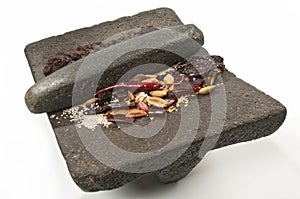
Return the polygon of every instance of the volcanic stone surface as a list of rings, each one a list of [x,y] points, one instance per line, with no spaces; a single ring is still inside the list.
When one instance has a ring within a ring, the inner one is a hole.
[[[80,104],[94,96],[92,90],[100,89],[115,84],[130,70],[131,78],[138,73],[147,73],[152,74],[163,69],[152,63],[155,63],[167,66],[171,66],[178,61],[196,54],[207,54],[206,50],[202,48],[203,42],[203,35],[201,31],[193,25],[189,24],[156,30],[150,33],[142,35],[133,39],[123,41],[116,45],[109,46],[104,50],[97,51],[91,54],[85,59],[81,59],[64,67],[36,83],[27,93],[25,98],[28,108],[34,113],[50,112],[60,110],[71,106]],[[142,68],[140,71],[135,72],[137,67],[150,63],[150,66]]]
[[[154,171],[139,172],[133,173],[124,171],[140,166],[141,169],[148,169],[144,166],[151,160],[146,158],[132,159],[122,162],[123,168],[111,168],[100,161],[88,150],[86,146],[98,146],[102,143],[97,137],[97,132],[102,128],[97,126],[94,132],[82,127],[80,136],[74,123],[61,117],[58,119],[49,117],[54,114],[58,116],[62,115],[62,110],[48,115],[60,148],[65,159],[70,173],[76,184],[84,191],[94,191],[115,189],[144,175],[153,174],[157,176],[161,182],[166,183],[175,182],[186,176],[199,162],[210,148],[211,143],[214,149],[237,143],[248,141],[270,135],[278,129],[285,119],[286,113],[285,107],[279,102],[240,79],[226,70],[223,78],[224,86],[217,89],[210,95],[196,97],[199,103],[200,116],[195,118],[187,113],[183,119],[181,112],[193,110],[192,103],[178,111],[168,114],[166,123],[159,133],[147,139],[140,139],[127,135],[120,129],[114,126],[102,129],[112,143],[127,151],[138,153],[160,150],[164,146],[172,142],[172,147],[152,159],[154,165],[157,160],[157,164],[163,163],[170,157],[177,157],[175,161],[167,166]],[[122,31],[143,26],[168,27],[183,24],[174,12],[166,7],[141,13],[130,17],[124,17],[111,22],[106,22],[95,26],[74,31],[58,36],[45,39],[31,44],[26,47],[25,51],[35,82],[44,78],[43,69],[50,57],[57,52],[75,48],[79,45],[85,45],[89,43],[101,41],[112,35]],[[195,129],[191,129],[195,134],[187,132],[185,137],[176,137],[181,119],[185,121],[191,126],[199,126]],[[222,115],[222,109],[226,110],[225,118],[218,117],[213,121],[209,120],[213,114]],[[214,100],[214,96],[222,95],[222,93],[226,95],[226,100]],[[217,127],[224,122],[224,125],[220,132]],[[221,107],[215,111],[211,111],[214,106]],[[142,125],[146,121],[142,119],[137,122]],[[194,135],[192,142],[187,135]]]

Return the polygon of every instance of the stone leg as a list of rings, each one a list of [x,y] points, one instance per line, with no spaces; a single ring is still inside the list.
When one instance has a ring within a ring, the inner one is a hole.
[[[156,175],[161,183],[167,184],[168,183],[173,183],[178,181],[182,179],[188,175],[192,170],[200,161],[200,159],[196,160],[192,161],[194,162],[188,162],[184,164],[180,165],[175,165],[162,170],[156,174]]]
[[[199,156],[199,151],[200,145],[198,144],[193,144],[180,158],[170,165],[163,169],[157,172],[156,175],[161,183],[172,183],[176,182],[180,180],[189,174],[192,170],[201,160]]]

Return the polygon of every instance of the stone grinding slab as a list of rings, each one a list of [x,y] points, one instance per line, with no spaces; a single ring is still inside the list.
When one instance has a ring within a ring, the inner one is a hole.
[[[157,175],[160,181],[164,183],[175,182],[187,175],[199,162],[205,153],[205,148],[203,155],[199,155],[199,151],[204,139],[205,133],[208,128],[211,111],[210,107],[211,99],[209,96],[197,96],[200,103],[200,107],[201,116],[198,121],[201,125],[192,144],[181,140],[172,140],[178,143],[176,148],[172,148],[165,153],[166,156],[176,156],[180,148],[188,146],[188,148],[176,161],[164,168],[157,171],[142,173],[135,173],[123,172],[119,170],[108,167],[95,158],[86,148],[78,134],[75,125],[68,120],[59,117],[60,124],[55,118],[49,118],[52,114],[60,116],[63,112],[48,113],[49,119],[55,133],[59,146],[66,161],[70,174],[77,185],[84,191],[92,191],[107,190],[117,188],[141,176],[151,174]],[[213,134],[205,140],[212,142],[220,136],[213,148],[218,148],[237,143],[251,140],[270,135],[278,129],[285,119],[286,113],[285,107],[277,101],[238,78],[230,72],[225,71],[223,79],[226,94],[227,108],[223,131],[220,133]],[[75,48],[79,45],[85,45],[89,43],[102,41],[110,36],[122,31],[143,26],[152,26],[160,28],[181,25],[182,23],[175,13],[171,10],[167,8],[163,8],[140,13],[131,17],[124,17],[111,22],[107,22],[87,28],[85,28],[54,37],[49,38],[30,44],[26,47],[25,51],[35,82],[44,78],[43,69],[50,57],[57,52]],[[179,111],[168,114],[168,121],[160,133],[146,140],[131,137],[121,132],[121,130],[115,127],[104,129],[105,133],[113,143],[128,151],[141,152],[159,149],[173,139],[178,129],[178,119],[180,115]],[[130,162],[127,164],[132,166],[141,164],[141,162]],[[191,124],[195,122],[195,118],[186,118]],[[88,135],[93,137],[93,133],[86,129]],[[94,132],[97,132],[98,126]]]

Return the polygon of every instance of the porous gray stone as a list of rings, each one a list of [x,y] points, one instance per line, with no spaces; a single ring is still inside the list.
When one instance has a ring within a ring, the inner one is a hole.
[[[37,81],[45,77],[43,73],[43,67],[37,67],[40,66],[45,66],[49,58],[57,52],[61,52],[69,49],[73,49],[79,46],[83,46],[95,42],[99,42],[104,41],[111,36],[121,32],[130,30],[136,28],[147,26],[153,26],[157,28],[163,28],[170,27],[183,24],[180,20],[174,11],[168,8],[162,8],[144,12],[142,12],[133,16],[123,17],[113,21],[109,21],[90,27],[83,28],[60,35],[47,38],[27,45],[25,49],[25,53],[28,58],[29,65],[35,67],[32,71],[33,78]]]
[[[148,139],[140,139],[128,136],[115,126],[104,130],[106,135],[112,142],[127,151],[143,152],[156,150],[167,144],[172,140],[175,144],[175,147],[171,148],[160,156],[160,160],[166,157],[178,155],[183,147],[189,147],[175,162],[163,168],[155,171],[143,173],[131,173],[111,168],[102,163],[93,156],[87,149],[80,138],[74,123],[59,117],[60,124],[55,118],[49,118],[62,153],[65,159],[70,173],[76,184],[84,191],[94,191],[115,189],[144,175],[152,174],[157,175],[161,182],[165,183],[176,182],[188,174],[197,164],[209,149],[204,148],[204,153],[199,155],[200,146],[201,147],[209,125],[211,114],[211,100],[210,96],[197,96],[200,106],[201,117],[197,118],[188,117],[184,119],[192,125],[199,122],[201,124],[197,130],[197,133],[191,144],[188,140],[174,139],[180,120],[180,111],[168,114],[168,119],[164,127],[160,133]],[[279,102],[240,79],[230,72],[225,71],[223,79],[226,93],[226,114],[223,131],[213,133],[206,138],[206,142],[212,142],[217,141],[213,148],[218,148],[237,143],[248,141],[270,135],[278,129],[285,119],[286,113],[285,107]],[[47,60],[56,52],[74,48],[79,45],[84,45],[93,42],[103,40],[109,36],[124,30],[149,25],[156,27],[168,27],[183,24],[172,10],[164,8],[154,10],[141,13],[131,17],[125,17],[112,22],[108,22],[91,27],[78,30],[30,44],[25,49],[26,55],[35,81],[43,80],[44,76],[42,72]],[[97,128],[92,132],[83,127],[83,131],[86,131],[86,135],[93,137],[99,129]],[[142,165],[141,159],[136,162],[132,161],[124,166]],[[63,111],[59,111],[52,113],[48,113],[49,116],[53,114],[60,116]],[[97,139],[90,144],[98,145]],[[138,122],[144,123],[143,119]],[[211,94],[219,92],[217,90]]]
[[[25,95],[26,104],[31,112],[36,113],[50,112],[60,110],[71,106],[80,104],[93,97],[92,87],[95,91],[97,87],[102,88],[115,84],[121,78],[123,74],[137,66],[148,63],[158,63],[171,66],[175,61],[189,57],[202,50],[203,40],[203,33],[193,25],[190,24],[161,29],[108,47],[104,50],[96,52],[90,55],[87,62],[84,58],[78,61],[70,64],[41,80],[31,87]],[[154,73],[163,69],[156,67],[147,67],[148,71],[142,71],[145,73]],[[108,57],[110,56],[115,56],[111,65]],[[76,100],[71,94],[77,93]]]

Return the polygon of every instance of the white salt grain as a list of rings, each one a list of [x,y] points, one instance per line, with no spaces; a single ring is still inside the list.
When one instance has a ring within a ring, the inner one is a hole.
[[[71,108],[63,111],[63,115],[67,116],[68,115],[70,119],[70,121],[75,123],[76,127],[80,128],[83,126],[93,131],[94,131],[98,124],[105,126],[103,127],[110,127],[108,126],[112,123],[110,122],[108,122],[106,116],[103,114],[91,115],[87,115],[83,113],[88,109],[86,108],[84,108],[76,106]]]
[[[178,102],[179,106],[182,102],[184,105],[184,107],[187,107],[188,103],[188,96],[181,96],[178,100]]]

